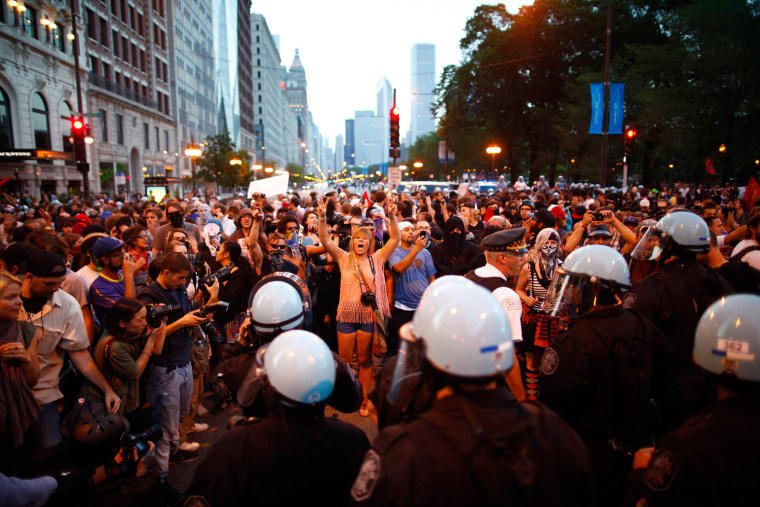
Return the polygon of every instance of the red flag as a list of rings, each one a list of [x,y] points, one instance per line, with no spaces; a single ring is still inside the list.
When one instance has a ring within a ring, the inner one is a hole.
[[[369,196],[367,191],[365,190],[364,194],[362,195],[362,199],[367,199],[365,200],[369,201]]]
[[[744,200],[747,205],[748,211],[752,210],[758,197],[760,194],[760,184],[751,176],[749,181],[746,187],[744,195]]]
[[[713,175],[717,175],[712,161],[709,157],[706,162],[706,170],[707,174]]]

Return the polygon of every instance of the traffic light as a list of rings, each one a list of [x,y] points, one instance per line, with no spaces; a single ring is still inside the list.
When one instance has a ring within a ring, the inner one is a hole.
[[[81,117],[71,117],[71,133],[73,140],[76,165],[78,170],[83,173],[89,171],[89,165],[87,164],[87,160],[85,144],[85,137],[87,136],[88,126]]]
[[[632,128],[626,127],[624,134],[624,152],[626,156],[632,153],[635,139],[637,135],[636,130]]]
[[[400,109],[395,106],[390,110],[390,136],[391,158],[395,152],[392,149],[399,148],[400,144],[399,133],[399,123]]]

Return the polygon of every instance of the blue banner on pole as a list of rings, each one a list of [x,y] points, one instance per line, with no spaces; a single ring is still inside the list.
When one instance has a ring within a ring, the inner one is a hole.
[[[602,134],[603,126],[604,104],[604,85],[600,83],[590,83],[591,99],[591,104],[592,108],[591,113],[591,121],[589,129],[589,134]]]
[[[611,83],[610,88],[609,123],[608,134],[622,134],[624,109],[624,83]]]

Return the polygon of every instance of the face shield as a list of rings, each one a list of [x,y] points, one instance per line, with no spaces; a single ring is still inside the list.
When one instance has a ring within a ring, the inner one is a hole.
[[[663,252],[664,236],[659,230],[654,227],[649,227],[637,244],[631,255],[631,259],[647,261],[653,261],[658,259]]]
[[[399,332],[401,340],[390,388],[387,396],[388,402],[392,405],[403,407],[411,403],[422,381],[422,371],[424,356],[424,345],[414,337],[412,330],[413,324],[409,322],[402,326]]]
[[[597,298],[598,288],[595,277],[589,277],[588,275],[571,273],[561,267],[557,269],[549,288],[542,308],[542,312],[552,317],[570,319],[579,317],[587,313],[597,305]]]
[[[264,367],[264,355],[269,344],[266,344],[257,351],[254,362],[239,389],[237,395],[237,401],[241,407],[247,407],[251,406],[259,394],[265,386],[266,371]]]

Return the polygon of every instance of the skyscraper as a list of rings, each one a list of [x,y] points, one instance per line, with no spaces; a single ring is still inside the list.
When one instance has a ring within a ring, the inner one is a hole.
[[[308,155],[310,151],[314,151],[314,146],[312,136],[312,132],[311,115],[308,110],[307,91],[307,83],[304,68],[300,59],[299,50],[296,48],[294,58],[288,71],[285,82],[286,90],[286,96],[291,108],[297,119],[297,127],[298,137],[304,146],[302,161],[300,162],[307,174],[312,174],[312,168],[310,162],[312,157]]]
[[[411,57],[411,121],[410,136],[407,143],[412,146],[418,137],[436,130],[436,122],[431,109],[434,99],[434,90],[436,83],[435,44],[419,43],[412,46]]]
[[[389,112],[393,105],[393,90],[387,78],[384,75],[377,85],[377,111],[376,115],[384,119],[384,125],[385,131],[383,147],[384,156],[387,156],[389,149],[390,125]]]
[[[350,167],[355,165],[355,160],[354,127],[354,119],[346,119],[345,124],[345,137],[344,156],[344,160],[347,166]]]

